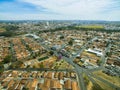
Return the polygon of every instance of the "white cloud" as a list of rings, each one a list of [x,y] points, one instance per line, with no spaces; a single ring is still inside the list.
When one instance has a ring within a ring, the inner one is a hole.
[[[110,0],[58,0],[60,1],[56,0],[24,0],[22,1],[26,2],[36,5],[37,7],[41,6],[50,10],[56,12],[64,14],[78,14],[78,15],[82,13],[92,13],[101,11],[103,8],[111,4]]]
[[[112,6],[116,5],[116,2],[113,0],[17,0],[20,2],[25,2],[35,5],[37,9],[41,9],[41,7],[46,8],[46,11],[39,14],[38,13],[36,14],[34,13],[33,15],[32,13],[28,15],[28,14],[23,14],[22,16],[18,15],[19,16],[22,18],[28,16],[31,20],[31,18],[38,19],[40,17],[43,19],[80,19],[85,20],[83,19],[88,20],[116,20],[120,19],[117,14],[119,14],[120,16],[119,9],[117,10],[116,11],[114,7],[114,10],[109,10],[111,7]],[[119,4],[118,7],[120,7]],[[111,18],[108,18],[109,17]]]

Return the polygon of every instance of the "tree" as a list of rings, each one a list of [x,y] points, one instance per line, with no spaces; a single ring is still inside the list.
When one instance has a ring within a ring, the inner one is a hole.
[[[95,83],[92,87],[92,90],[104,90],[100,85],[96,84]]]
[[[12,61],[12,55],[8,55],[4,58],[3,62],[4,64],[9,63]]]
[[[12,30],[16,30],[20,27],[13,25],[8,25],[4,28],[8,31]]]
[[[61,37],[60,35],[60,39],[64,39],[64,38],[63,34]]]
[[[44,68],[43,62],[40,64],[40,68]]]
[[[55,53],[52,51],[49,52],[51,56],[52,55]]]
[[[90,81],[86,75],[84,77],[84,81],[86,85],[88,85]]]
[[[73,44],[73,40],[72,39],[67,43],[72,46]]]
[[[21,90],[29,90],[29,88],[23,87],[23,89]]]
[[[0,62],[0,74],[4,71],[4,67],[3,62]]]
[[[97,64],[100,66],[102,62],[102,60],[97,60]]]

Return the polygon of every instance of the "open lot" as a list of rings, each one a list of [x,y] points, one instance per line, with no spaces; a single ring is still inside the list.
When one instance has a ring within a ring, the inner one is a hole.
[[[120,78],[115,76],[109,76],[101,71],[96,71],[98,72],[94,72],[94,74],[110,82],[118,86],[120,86]]]

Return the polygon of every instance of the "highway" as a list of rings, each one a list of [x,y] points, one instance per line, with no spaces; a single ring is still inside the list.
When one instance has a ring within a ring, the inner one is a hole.
[[[117,86],[108,81],[107,81],[102,78],[95,75],[91,73],[90,75],[94,78],[97,78],[95,79],[99,80],[104,83],[107,84],[112,87],[116,89],[116,90],[120,90],[120,87]]]
[[[73,64],[73,60],[66,57],[63,57],[63,61],[64,60],[70,64],[75,68],[76,74],[77,72],[79,82],[78,82],[81,89],[82,90],[87,90],[84,83],[83,74],[82,76],[83,72],[83,69],[79,67],[74,63]]]

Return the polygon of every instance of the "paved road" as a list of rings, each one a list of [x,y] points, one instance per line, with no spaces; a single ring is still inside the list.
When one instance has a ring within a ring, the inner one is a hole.
[[[93,38],[93,39],[89,41],[83,46],[82,47],[77,53],[74,57],[70,58],[62,56],[64,57],[62,58],[74,67],[76,72],[78,76],[79,84],[81,90],[86,90],[86,88],[84,82],[83,75],[82,74],[83,72],[87,74],[86,75],[93,77],[103,82],[108,84],[109,85],[110,85],[119,89],[120,88],[111,83],[99,77],[94,76],[96,75],[90,74],[91,71],[84,69],[78,66],[77,64],[73,63],[73,61],[76,56],[76,55],[81,54],[81,53],[89,44],[90,43],[97,39],[97,37]],[[108,51],[110,47],[107,47],[105,51],[103,56],[101,57],[102,61],[103,61],[101,66],[100,67],[93,70],[93,71],[96,70],[102,70],[104,66],[104,65],[106,62],[105,55],[107,51]],[[41,39],[39,39],[40,41],[39,42],[41,46],[42,46],[49,51],[52,49],[49,48],[45,45],[40,42],[44,39],[39,38]],[[57,51],[53,51],[56,56],[58,56],[59,55]],[[92,81],[93,82],[95,83],[96,82],[92,80],[94,79],[90,78]],[[66,46],[64,45],[61,47],[63,48]]]
[[[105,69],[104,66],[106,64],[107,60],[106,56],[105,58],[107,52],[109,52],[111,47],[111,44],[108,44],[108,45],[103,53],[103,55],[101,57],[102,62],[100,66],[97,68],[91,69],[90,71],[92,72],[100,70],[104,70]]]
[[[87,49],[86,48],[89,44],[90,43],[97,39],[97,37],[95,37],[89,41],[84,45],[83,45],[77,53],[77,54],[72,57],[72,59],[75,59],[77,55],[80,55],[83,51],[83,50]]]
[[[107,84],[112,87],[116,89],[116,90],[120,90],[120,87],[117,86],[111,83],[112,81],[111,82],[107,81],[102,78],[95,75],[91,73],[90,75],[94,78],[95,78],[101,81],[106,84]]]
[[[75,72],[75,69],[53,69],[41,68],[14,68],[12,69],[5,69],[5,71],[10,70],[25,71],[54,71],[67,72]]]
[[[102,57],[101,58],[102,62],[101,66],[104,67],[105,63],[106,65],[107,59],[105,57],[107,52],[109,52],[111,47],[111,44],[109,44],[106,48]]]
[[[78,82],[81,89],[82,90],[87,90],[84,82],[83,75],[82,76],[83,72],[82,68],[78,67],[74,62],[73,64],[73,60],[66,57],[63,57],[63,59],[74,67],[78,76],[78,78],[79,82]]]

